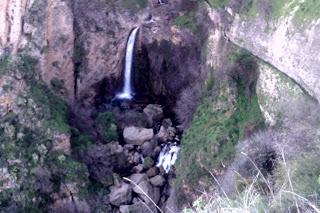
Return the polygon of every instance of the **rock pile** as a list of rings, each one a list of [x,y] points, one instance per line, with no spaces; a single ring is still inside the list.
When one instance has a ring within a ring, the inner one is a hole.
[[[127,156],[128,172],[124,179],[121,179],[115,183],[110,187],[111,191],[109,195],[109,201],[113,208],[114,212],[128,213],[126,212],[134,213],[153,212],[157,212],[158,211],[154,203],[161,207],[164,207],[169,195],[170,188],[169,183],[175,172],[171,171],[167,174],[162,167],[158,168],[156,165],[159,154],[166,143],[174,140],[178,141],[179,139],[178,131],[169,118],[165,118],[163,111],[160,105],[154,105],[148,104],[142,111],[136,113],[141,113],[145,116],[148,123],[145,127],[129,125],[124,127],[122,132],[123,136],[123,145],[119,145],[119,142],[115,147],[121,147],[126,158]]]

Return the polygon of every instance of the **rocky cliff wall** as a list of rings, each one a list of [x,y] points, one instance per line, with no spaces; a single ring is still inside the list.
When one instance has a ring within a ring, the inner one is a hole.
[[[320,46],[320,41],[317,35],[320,33],[320,20],[318,16],[308,17],[308,13],[313,14],[308,6],[311,1],[305,1],[305,3],[298,4],[290,9],[290,5],[286,5],[280,9],[289,11],[283,11],[279,14],[275,14],[277,5],[272,5],[274,12],[266,15],[266,9],[261,12],[258,11],[252,15],[241,13],[234,13],[229,8],[229,13],[232,17],[230,28],[226,30],[227,37],[234,43],[248,50],[258,57],[274,66],[282,72],[289,76],[299,84],[311,95],[320,101],[320,74],[319,70],[320,56],[319,50]],[[305,14],[302,14],[303,8],[307,8]]]

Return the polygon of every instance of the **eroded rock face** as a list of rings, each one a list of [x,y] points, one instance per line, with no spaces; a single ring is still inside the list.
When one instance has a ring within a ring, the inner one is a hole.
[[[267,64],[260,61],[259,66],[259,76],[257,84],[257,95],[259,102],[260,108],[268,125],[273,126],[281,121],[285,120],[287,110],[288,111],[294,111],[300,109],[293,109],[297,107],[294,103],[302,102],[306,105],[312,103],[312,99],[291,79],[279,71]]]
[[[284,73],[291,77],[314,97],[319,101],[320,99],[320,74],[318,66],[320,62],[320,54],[318,50],[320,47],[320,41],[317,35],[320,33],[320,23],[318,19],[305,21],[301,23],[296,23],[295,14],[298,8],[296,8],[286,17],[281,17],[271,21],[266,21],[267,19],[263,17],[263,13],[255,17],[247,18],[243,15],[235,14],[229,30],[226,31],[226,34],[231,41],[248,50],[258,57],[271,64]]]

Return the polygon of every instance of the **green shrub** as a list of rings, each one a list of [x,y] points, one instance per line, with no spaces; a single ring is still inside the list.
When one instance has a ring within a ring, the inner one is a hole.
[[[48,119],[46,122],[47,127],[52,129],[61,131],[65,133],[70,133],[70,127],[68,123],[69,109],[68,107],[62,99],[56,96],[44,85],[38,84],[33,84],[35,85],[31,85],[30,92],[31,97],[34,98],[37,103],[44,107],[48,107],[46,109],[48,112],[47,117],[48,115]]]
[[[21,74],[24,74],[24,78],[28,81],[34,80],[34,79],[38,73],[36,73],[36,67],[38,63],[38,60],[26,54],[23,54],[19,56],[20,63],[19,61],[18,65],[19,71],[23,73]]]
[[[99,128],[98,128],[100,133],[104,140],[108,142],[111,141],[118,140],[118,135],[116,123],[112,113],[110,112],[105,112],[103,113],[99,113],[96,119],[96,122]]]
[[[78,151],[83,150],[94,144],[94,138],[92,136],[84,134],[80,134],[75,136],[72,138],[72,144],[71,142],[72,148],[73,150]]]
[[[76,161],[69,156],[58,152],[54,152],[56,153],[51,153],[47,158],[45,163],[46,165],[53,174],[59,176],[59,181],[57,182],[64,183],[69,183],[73,182],[82,183],[80,184],[87,182],[89,174],[85,165],[81,163]]]

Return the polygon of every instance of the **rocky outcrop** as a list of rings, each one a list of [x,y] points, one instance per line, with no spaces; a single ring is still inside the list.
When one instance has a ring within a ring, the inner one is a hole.
[[[258,57],[267,62],[296,81],[300,85],[311,95],[320,101],[320,77],[318,65],[320,62],[320,54],[318,50],[320,47],[320,41],[317,36],[320,32],[320,24],[319,19],[306,19],[297,23],[296,16],[300,9],[304,5],[297,5],[290,13],[279,17],[272,16],[268,19],[264,17],[265,11],[260,13],[260,15],[256,15],[249,17],[245,14],[232,13],[232,21],[229,28],[226,32],[226,36],[234,43],[248,50]],[[285,10],[285,8],[275,8]]]
[[[301,102],[307,105],[311,103],[312,99],[304,92],[302,88],[298,85],[291,79],[279,71],[267,64],[259,61],[259,75],[257,83],[257,95],[259,102],[260,108],[268,125],[273,126],[276,124],[285,120],[287,110],[288,111],[294,111],[300,109],[295,109],[297,103]]]
[[[73,62],[74,37],[73,28],[73,13],[67,1],[57,1],[47,0],[43,1],[21,0],[5,0],[0,3],[0,18],[1,22],[0,31],[0,54],[8,53],[15,54],[25,50],[30,54],[37,58],[40,62],[42,78],[50,85],[54,86],[55,84],[59,83],[58,93],[71,103],[73,103],[74,93]]]
[[[28,9],[32,6],[33,1],[27,0],[4,0],[0,2],[0,20],[1,24],[0,29],[0,55],[6,51],[11,51],[15,54],[20,46],[23,35],[23,30],[22,32],[23,24],[23,16],[25,16]]]

